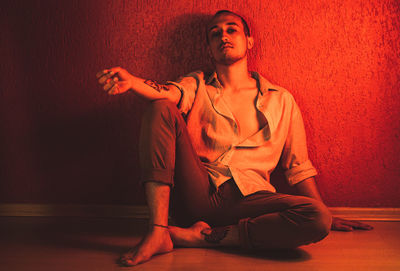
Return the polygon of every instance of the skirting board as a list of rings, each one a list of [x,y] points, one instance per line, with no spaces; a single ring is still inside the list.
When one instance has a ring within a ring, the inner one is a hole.
[[[107,205],[57,205],[35,204],[0,204],[0,216],[48,216],[71,217],[89,217],[140,218],[148,218],[148,210],[146,206]],[[365,208],[343,207],[329,207],[332,215],[348,219],[371,221],[400,221],[400,208]]]

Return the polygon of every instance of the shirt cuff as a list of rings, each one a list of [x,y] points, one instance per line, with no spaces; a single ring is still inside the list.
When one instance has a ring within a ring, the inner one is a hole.
[[[178,109],[182,112],[181,113],[183,112],[181,106],[182,108],[182,102],[184,98],[184,92],[183,88],[180,84],[173,81],[168,81],[167,80],[166,85],[173,85],[178,88],[181,94],[180,98],[177,104]]]
[[[286,169],[285,175],[290,185],[294,185],[306,179],[317,175],[317,171],[312,164],[310,160],[307,160],[307,161],[294,167],[287,170]]]

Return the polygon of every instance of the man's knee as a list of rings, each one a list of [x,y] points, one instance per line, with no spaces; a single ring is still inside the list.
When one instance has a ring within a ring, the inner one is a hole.
[[[309,229],[308,230],[312,238],[312,242],[317,242],[323,239],[329,234],[331,227],[332,221],[332,217],[330,212],[328,208],[321,202],[316,200],[312,202],[312,219],[309,225],[308,224]]]
[[[153,122],[160,123],[161,120],[165,120],[169,121],[172,120],[174,115],[179,113],[178,109],[174,103],[166,99],[160,99],[152,101],[148,104],[148,105],[145,112],[144,113],[143,118],[143,122],[150,123],[148,122]]]
[[[147,109],[147,111],[154,112],[162,112],[160,113],[172,111],[177,111],[177,108],[175,104],[167,99],[156,99],[158,100],[151,101],[148,106]]]

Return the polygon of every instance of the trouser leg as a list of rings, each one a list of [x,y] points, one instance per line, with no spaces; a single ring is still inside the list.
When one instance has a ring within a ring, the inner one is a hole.
[[[142,180],[160,182],[171,186],[171,214],[181,226],[187,226],[199,220],[203,220],[212,225],[227,225],[238,224],[242,245],[248,248],[290,248],[319,241],[329,233],[331,217],[326,207],[321,203],[311,198],[274,193],[267,191],[261,191],[243,198],[233,180],[222,185],[217,194],[209,181],[207,172],[202,165],[192,145],[186,128],[186,124],[175,105],[165,100],[159,100],[151,103],[144,117],[141,132],[140,154],[142,171]]]
[[[187,130],[185,121],[174,104],[166,100],[158,100],[150,103],[148,108],[145,113],[143,119],[140,140],[140,157],[142,173],[142,181],[154,181],[166,184],[171,187],[171,202],[170,211],[171,215],[180,226],[187,226],[198,220],[206,220],[215,209],[215,202],[213,194],[214,190],[210,183],[207,171],[202,165],[191,143]]]
[[[233,224],[237,224],[239,228],[240,241],[243,247],[254,249],[265,249],[292,248],[320,241],[327,236],[330,230],[331,222],[331,216],[329,211],[323,203],[308,197],[288,195],[266,191],[261,191],[242,198],[225,206],[221,210],[220,223],[226,225]],[[222,195],[223,197],[238,198],[237,191],[231,188],[229,191],[233,191],[233,195]],[[229,186],[234,186],[233,181]]]

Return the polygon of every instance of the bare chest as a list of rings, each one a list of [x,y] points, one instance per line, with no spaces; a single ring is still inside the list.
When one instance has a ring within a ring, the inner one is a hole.
[[[253,91],[248,91],[238,94],[224,97],[224,101],[225,101],[235,119],[236,123],[238,127],[239,136],[240,140],[243,140],[254,134],[262,128],[266,123],[265,118],[260,111],[256,109],[256,100],[258,91],[257,90]]]

